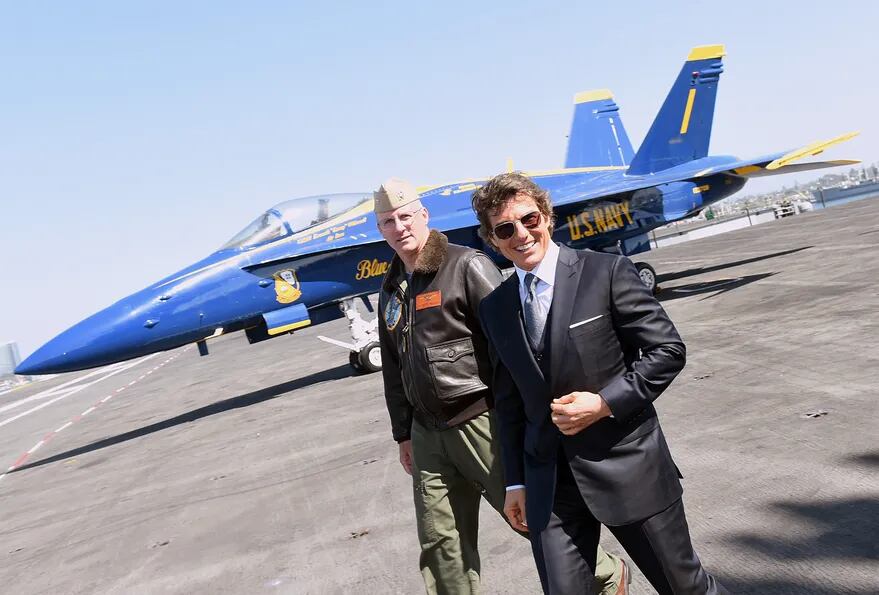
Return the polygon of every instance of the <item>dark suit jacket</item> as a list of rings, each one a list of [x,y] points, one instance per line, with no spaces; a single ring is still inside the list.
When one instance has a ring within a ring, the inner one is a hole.
[[[561,245],[542,367],[549,373],[546,377],[528,345],[522,320],[517,275],[512,275],[482,301],[479,314],[491,347],[494,395],[507,485],[526,485],[526,519],[533,531],[545,528],[552,509],[560,443],[582,495],[592,514],[602,523],[611,526],[629,524],[664,510],[682,496],[679,475],[671,456],[652,403],[665,390],[685,364],[685,346],[665,311],[642,283],[633,264],[625,257],[589,251],[575,251]],[[550,420],[550,400],[574,391],[600,393],[614,413],[573,436],[564,436]]]

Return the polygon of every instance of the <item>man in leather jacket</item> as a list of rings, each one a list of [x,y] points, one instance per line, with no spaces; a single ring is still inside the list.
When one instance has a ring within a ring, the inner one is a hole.
[[[492,373],[486,341],[478,319],[478,305],[504,278],[488,256],[473,249],[449,243],[446,236],[428,227],[429,216],[413,186],[404,180],[390,178],[374,194],[377,225],[384,238],[396,253],[384,278],[379,297],[379,330],[386,401],[402,467],[412,476],[418,535],[421,546],[420,565],[427,593],[479,593],[480,562],[477,548],[479,499],[483,496],[503,516],[505,486],[498,445],[493,439],[495,423],[490,411],[493,404],[489,385]],[[605,593],[626,593],[625,563],[600,551],[596,576],[597,588]]]

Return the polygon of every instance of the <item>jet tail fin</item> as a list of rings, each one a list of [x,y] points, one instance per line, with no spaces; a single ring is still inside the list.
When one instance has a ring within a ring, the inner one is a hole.
[[[722,70],[722,58],[725,54],[724,45],[712,45],[693,48],[631,164],[627,173],[631,175],[642,175],[657,172],[689,161],[707,156],[713,120],[718,81]]]
[[[597,166],[624,166],[630,163],[634,155],[632,146],[619,115],[619,109],[610,91],[606,89],[578,93],[574,98],[575,108],[569,139],[565,163],[566,168]]]

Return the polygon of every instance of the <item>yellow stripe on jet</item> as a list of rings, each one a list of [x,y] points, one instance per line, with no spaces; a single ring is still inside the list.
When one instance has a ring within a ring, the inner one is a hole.
[[[799,149],[794,150],[773,161],[766,166],[766,170],[775,170],[806,157],[814,156],[823,152],[826,148],[846,141],[858,135],[858,131],[847,133],[826,141],[819,141],[808,145]]]
[[[747,176],[749,174],[759,171],[761,171],[761,167],[753,165],[745,166],[733,169],[733,173],[737,175],[743,176]]]
[[[279,334],[300,328],[307,326],[311,324],[311,320],[305,320],[299,322],[268,329],[268,334],[273,336]]]
[[[705,59],[720,58],[726,55],[725,46],[721,44],[719,45],[711,45],[699,46],[692,48],[688,56],[687,61],[703,60]]]
[[[578,173],[586,173],[608,171],[626,170],[629,166],[586,166],[588,167],[565,168],[549,170],[524,171],[523,174],[529,177],[539,177],[543,176],[567,174]]]
[[[628,169],[628,166],[586,166],[588,167],[565,168],[546,170],[522,171],[523,175],[533,178],[554,175],[558,175],[582,173],[589,173],[609,171],[620,171]],[[490,178],[481,178],[479,179],[471,179],[463,181],[457,186],[454,185],[441,193],[443,195],[449,195],[454,193],[465,192],[476,188],[480,186]],[[418,186],[417,190],[419,194],[423,194],[448,185],[449,184],[438,184],[430,186]]]
[[[612,93],[609,89],[599,89],[597,90],[585,91],[576,94],[574,98],[574,104],[587,103],[587,102],[610,99],[614,99]]]
[[[689,124],[691,116],[696,93],[696,89],[692,87],[689,91],[686,105],[682,121],[680,130],[680,134],[687,134]]]

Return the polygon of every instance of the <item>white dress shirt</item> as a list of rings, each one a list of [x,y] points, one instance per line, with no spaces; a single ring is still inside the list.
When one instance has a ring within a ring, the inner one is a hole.
[[[543,259],[531,272],[519,268],[518,266],[514,267],[516,274],[519,278],[519,294],[521,303],[523,307],[528,294],[528,290],[525,283],[525,276],[530,272],[538,278],[535,294],[540,312],[545,320],[550,308],[552,301],[555,276],[560,249],[558,245],[550,241]]]
[[[560,250],[557,244],[550,241],[543,259],[532,271],[525,271],[516,266],[515,273],[519,279],[519,295],[523,310],[528,291],[525,282],[525,277],[528,272],[533,273],[538,279],[535,291],[539,311],[545,321],[552,302],[556,269]],[[524,488],[524,485],[512,485],[506,487],[506,491],[510,491]]]

